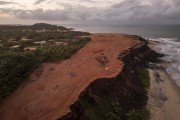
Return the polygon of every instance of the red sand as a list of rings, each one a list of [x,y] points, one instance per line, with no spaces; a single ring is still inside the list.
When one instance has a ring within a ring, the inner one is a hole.
[[[120,73],[123,66],[123,62],[118,60],[117,58],[120,53],[137,44],[141,44],[141,42],[133,39],[127,35],[117,34],[93,34],[92,37],[92,41],[74,55],[70,59],[57,64],[53,63],[45,63],[37,70],[33,73],[29,81],[25,85],[20,87],[18,90],[8,97],[1,103],[0,108],[0,120],[53,120],[67,114],[70,110],[69,107],[75,102],[82,91],[95,79],[104,77],[108,78],[115,77],[119,73]],[[104,66],[100,63],[105,57],[108,62],[104,64]],[[100,59],[98,62],[98,57]]]

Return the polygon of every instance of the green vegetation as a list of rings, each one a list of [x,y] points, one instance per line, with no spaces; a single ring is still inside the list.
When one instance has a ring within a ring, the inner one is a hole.
[[[123,119],[128,120],[149,120],[150,118],[150,113],[146,108],[138,109],[140,108],[136,109],[138,108],[132,108],[132,109],[128,111],[121,109],[121,107],[119,106],[114,102],[109,106],[111,110],[112,111],[106,112],[106,114],[103,112],[102,114],[102,108],[96,107],[98,106],[92,106],[94,105],[89,103],[85,101],[82,103],[84,103],[83,106],[85,109],[86,114],[90,117],[91,120],[125,120]]]
[[[2,98],[7,95],[9,94],[21,84],[27,77],[31,71],[33,69],[42,62],[40,61],[42,60],[38,60],[38,59],[34,53],[28,52],[10,51],[6,51],[8,52],[1,53],[0,56],[0,98]]]
[[[146,109],[139,109],[141,110],[137,109],[133,109],[128,112],[129,113],[124,113],[126,112],[122,110],[118,105],[113,103],[112,106],[113,106],[113,110],[112,111],[107,113],[105,117],[106,119],[107,120],[121,120],[125,119],[130,120],[149,120],[150,118],[150,112]]]
[[[40,23],[42,24],[36,24],[32,26],[0,26],[0,45],[1,43],[0,50],[0,99],[1,99],[8,95],[16,89],[27,79],[30,73],[42,63],[45,62],[59,61],[61,60],[70,58],[72,54],[76,52],[81,48],[88,42],[91,40],[89,37],[81,37],[79,36],[89,35],[89,33],[79,32],[70,31],[66,28],[53,25],[46,24]],[[41,44],[34,44],[37,40],[41,41],[45,41],[45,43]],[[34,48],[34,50],[33,51],[29,50],[30,51],[23,49],[27,47]],[[21,40],[24,36],[26,38],[24,39],[29,39],[31,40]],[[47,30],[39,32],[38,30],[43,30],[45,29]]]
[[[85,114],[87,114],[90,118],[92,120],[104,120],[103,114],[98,108],[94,107],[94,105],[85,100],[83,100],[82,99],[81,104],[84,108],[85,110]]]
[[[55,40],[64,39],[64,40],[76,38],[76,37],[86,35],[90,35],[89,33],[85,32],[75,31],[71,31],[64,27],[60,26],[53,25],[41,23],[37,24],[35,24],[31,26],[0,26],[0,39],[2,42],[2,44],[9,42],[13,42],[12,41],[17,44],[18,43],[20,42],[22,38],[32,39],[32,41],[40,41]]]
[[[105,117],[106,117],[107,120],[122,120],[117,116],[119,115],[114,114],[116,113],[110,112],[108,113],[107,113]]]
[[[119,106],[115,103],[113,101],[112,106],[112,111],[107,113],[105,116],[106,119],[109,120],[122,120],[121,117],[123,116],[123,112]]]
[[[130,110],[127,114],[128,118],[127,120],[149,120],[150,118],[150,111],[145,108],[141,109],[134,109]],[[138,74],[137,75],[138,79],[140,79],[143,85],[146,90],[149,89],[150,85],[150,79],[149,72],[146,68],[142,67],[143,68],[138,68],[137,71]],[[139,96],[140,99],[141,97],[141,101],[145,101],[143,100],[147,101],[147,99],[142,96]]]
[[[72,41],[68,41],[68,43],[67,41],[68,45],[51,45],[47,44],[45,45],[39,46],[37,52],[36,52],[38,55],[43,57],[43,62],[50,61],[57,61],[70,58],[72,54],[73,54],[79,50],[81,48],[88,42],[92,39],[89,38],[83,38],[78,40]]]
[[[148,89],[150,86],[150,82],[149,71],[147,69],[143,68],[139,68],[138,71],[138,77],[142,82],[144,86],[145,89]]]
[[[150,112],[147,110],[146,109],[140,110],[132,109],[134,110],[130,110],[127,114],[128,117],[127,120],[149,120],[150,118]]]
[[[130,99],[129,99],[132,103],[131,109],[128,111],[127,111],[123,108],[122,110],[120,106],[119,106],[113,102],[112,107],[111,106],[112,110],[113,111],[108,112],[105,117],[108,120],[121,120],[125,119],[130,120],[149,120],[150,118],[150,111],[148,110],[144,107],[143,106],[139,108],[135,107],[133,107],[133,104],[137,104],[138,101],[142,103],[142,104],[146,103],[147,99],[147,97],[142,94],[140,94],[134,91],[132,91]],[[141,69],[141,67],[137,69],[137,74],[138,72],[137,76],[139,80],[140,79],[145,89],[148,89],[150,86],[150,81],[149,72],[146,68],[142,67]]]
[[[126,89],[127,91],[120,93],[122,89],[119,91],[116,89],[114,89],[112,88],[107,90],[107,91],[111,90],[111,94],[109,94],[103,93],[98,91],[98,94],[102,94],[100,98],[94,91],[91,93],[95,94],[91,96],[95,96],[97,95],[99,97],[95,97],[95,102],[93,99],[89,98],[90,99],[86,98],[85,100],[81,100],[81,103],[84,110],[84,115],[89,117],[90,120],[149,120],[150,118],[150,113],[145,107],[148,98],[147,97],[147,91],[144,89],[142,88],[144,87],[148,88],[149,84],[149,75],[148,70],[143,67],[140,67],[135,70],[135,75],[140,79],[136,79],[138,83],[138,87],[142,87],[139,89],[133,89],[133,85],[131,89]],[[113,93],[117,91],[116,90],[119,92],[117,93]],[[144,79],[146,81],[143,83]],[[141,84],[142,82],[143,84],[143,85]],[[115,96],[112,95],[116,94],[115,95]],[[145,91],[140,91],[143,90]]]

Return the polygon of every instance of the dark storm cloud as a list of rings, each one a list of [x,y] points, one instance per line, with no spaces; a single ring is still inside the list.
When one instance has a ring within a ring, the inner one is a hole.
[[[0,1],[0,5],[5,5],[14,4],[16,3],[12,2]]]
[[[15,9],[17,10],[11,9],[0,8],[0,12],[10,14],[22,19],[27,19],[44,20],[59,20],[64,21],[75,20],[79,21],[84,20],[88,18],[93,14],[90,14],[95,12],[95,10],[87,8],[83,6],[74,7],[67,4],[60,4],[62,5],[66,8],[63,10],[42,10],[44,9],[29,10]]]
[[[47,0],[36,0],[35,4],[34,2],[35,5],[45,2]]]
[[[105,15],[113,17],[115,17],[115,19],[121,21],[125,20],[129,23],[133,22],[146,23],[154,22],[159,21],[165,22],[165,21],[170,23],[172,19],[173,20],[175,18],[180,20],[180,6],[179,1],[175,1],[172,3],[161,0],[157,1],[158,0],[149,0],[149,3],[145,4],[142,4],[141,0],[135,0],[137,1],[131,0],[126,0],[128,1],[121,2],[113,5],[108,9],[106,11]],[[180,21],[179,22],[180,24]]]
[[[30,19],[43,20],[64,20],[62,21],[70,19],[68,15],[69,14],[63,11],[57,10],[50,10],[36,9],[37,10],[28,11],[20,10],[15,13],[18,18],[26,19]]]
[[[75,6],[72,4],[59,4],[59,5],[64,7],[63,11],[59,9],[55,10],[45,10],[41,9],[31,10],[24,10],[0,9],[0,11],[4,11],[5,13],[9,13],[14,15],[19,18],[24,19],[46,20],[68,21],[76,21],[80,23],[84,22],[101,23],[140,23],[144,24],[149,23],[170,23],[174,22],[176,23],[180,23],[180,2],[178,1],[171,2],[166,2],[163,0],[151,0],[146,4],[142,4],[142,0],[125,0],[127,1],[120,2],[112,5],[108,7],[104,7],[100,8],[96,7],[91,8],[89,7],[78,5],[80,6]],[[46,1],[44,0],[38,0],[40,3]],[[87,0],[89,2],[94,2],[92,3],[96,2],[92,0]]]

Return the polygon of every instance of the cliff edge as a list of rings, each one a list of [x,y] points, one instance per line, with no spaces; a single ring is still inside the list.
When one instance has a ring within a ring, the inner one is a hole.
[[[30,80],[2,102],[0,106],[0,119],[5,120],[46,120],[53,120],[57,119],[64,120],[102,120],[114,113],[114,109],[118,108],[118,111],[121,111],[122,115],[120,117],[124,119],[128,119],[123,115],[133,108],[137,108],[139,109],[145,106],[147,99],[146,91],[142,83],[137,76],[138,70],[141,66],[145,66],[148,61],[153,60],[159,55],[149,48],[145,40],[138,36],[119,34],[95,34],[91,36],[92,40],[85,47],[80,50],[68,60],[66,60],[60,63],[45,63],[32,74]]]

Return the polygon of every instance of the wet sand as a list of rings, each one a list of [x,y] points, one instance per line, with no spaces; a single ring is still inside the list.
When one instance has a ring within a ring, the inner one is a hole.
[[[170,78],[166,72],[161,69],[152,69],[148,71],[150,71],[151,83],[150,89],[148,93],[149,99],[147,107],[150,109],[151,113],[151,120],[180,120],[180,88],[176,85],[175,81]],[[159,79],[158,77],[159,75]]]

